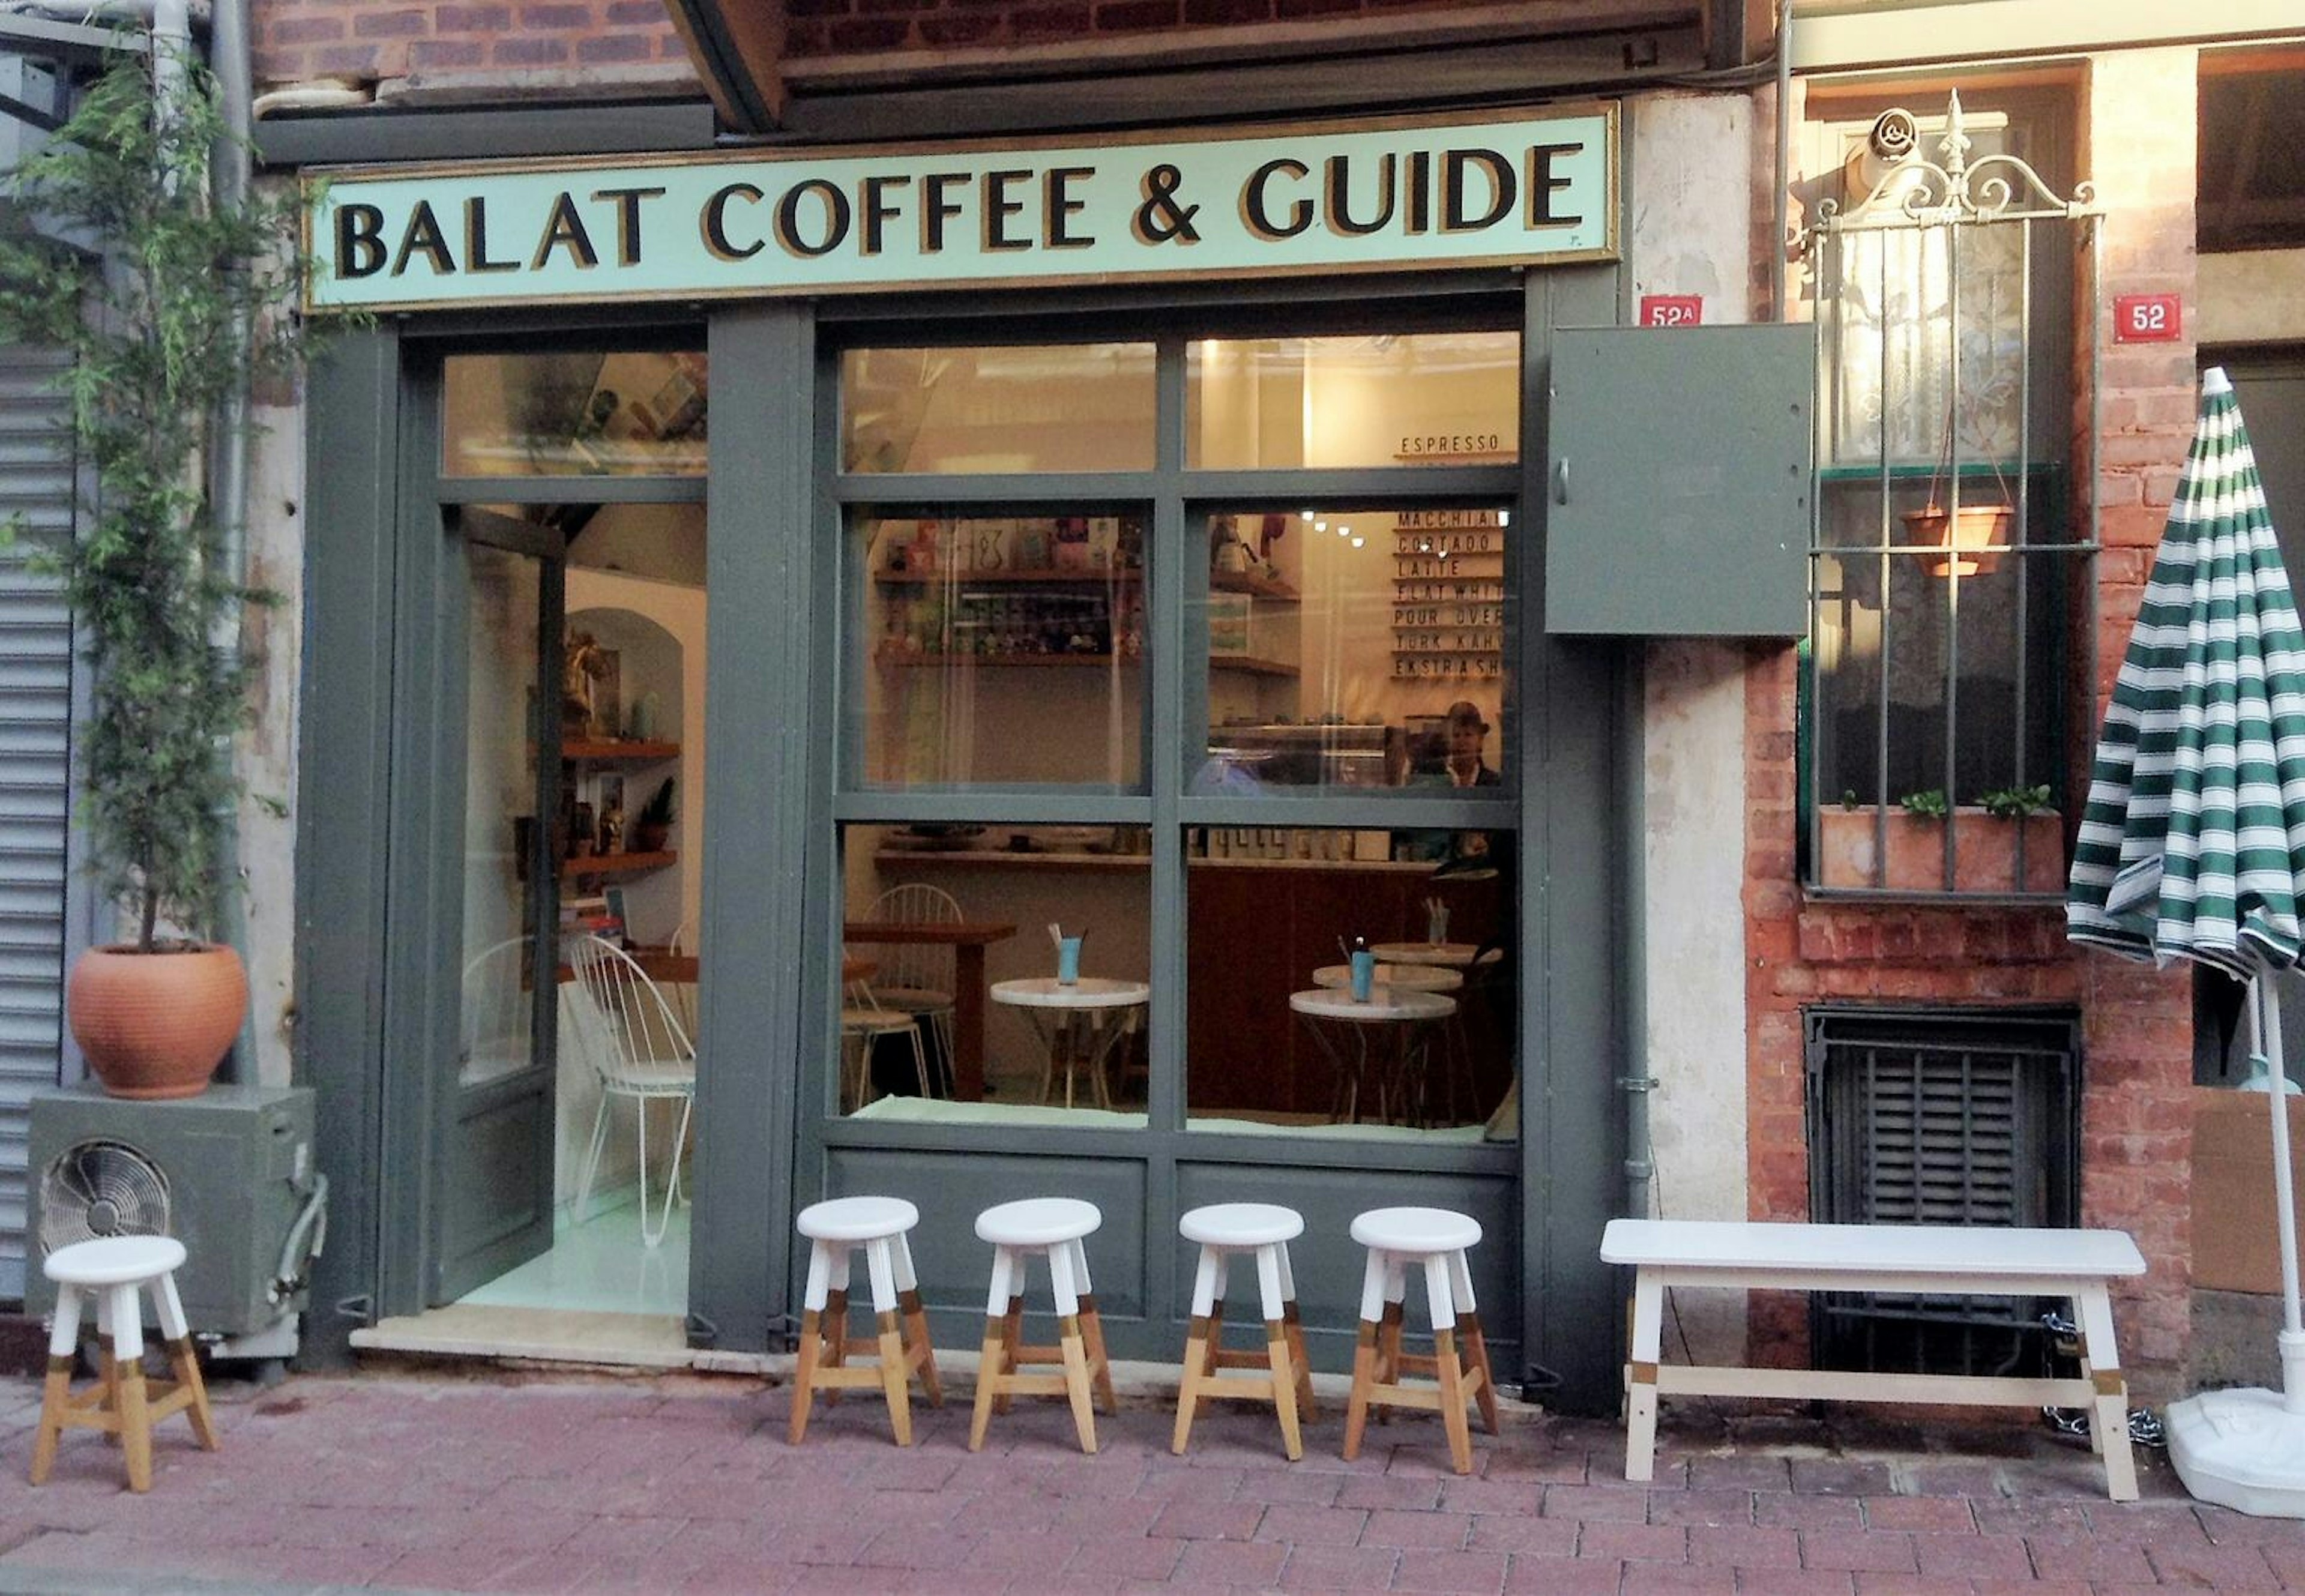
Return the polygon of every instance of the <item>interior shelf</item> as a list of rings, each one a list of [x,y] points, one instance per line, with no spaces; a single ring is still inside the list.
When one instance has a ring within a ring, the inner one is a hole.
[[[559,750],[562,760],[594,763],[640,763],[675,759],[681,753],[678,743],[652,741],[600,740],[592,741],[565,742]]]
[[[1297,678],[1300,675],[1299,666],[1292,664],[1247,656],[1222,656],[1212,655],[1208,661],[1212,669],[1275,677]]]
[[[1252,573],[1211,571],[1210,579],[1211,590],[1246,594],[1282,602],[1299,603],[1302,598],[1297,590],[1285,582]]]
[[[901,863],[905,867],[954,864],[1046,867],[1140,871],[1150,868],[1150,854],[1118,854],[1046,850],[980,849],[957,850],[883,846],[875,852],[875,862],[883,864]]]
[[[880,665],[899,669],[969,664],[991,667],[1110,666],[1115,659],[1111,654],[895,654],[884,652],[875,656]],[[1119,663],[1133,668],[1138,661],[1127,658]]]
[[[676,851],[664,850],[653,852],[583,856],[561,861],[559,874],[564,879],[583,877],[635,874],[676,864],[678,857]]]
[[[1035,583],[1053,585],[1125,585],[1137,579],[1141,572],[1133,567],[1101,569],[1075,568],[1003,569],[984,572],[913,571],[875,571],[873,580],[879,584],[893,586],[915,586]]]

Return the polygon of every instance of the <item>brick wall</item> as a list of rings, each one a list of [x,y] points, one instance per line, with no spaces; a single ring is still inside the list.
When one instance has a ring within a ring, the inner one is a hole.
[[[2130,1230],[2148,1259],[2148,1278],[2124,1291],[2119,1312],[2125,1352],[2142,1395],[2175,1396],[2188,1345],[2191,1040],[2189,980],[2069,947],[2061,909],[1812,902],[1799,888],[1795,855],[1795,654],[1782,647],[1755,645],[1746,679],[1748,1211],[1755,1219],[1803,1219],[1808,1210],[1801,1011],[1820,1001],[2078,1006],[2083,1014],[2082,1222]],[[2083,133],[2078,170],[2093,177],[2108,214],[2103,235],[2104,292],[2192,292],[2195,55],[2174,49],[2123,53],[2094,61],[2077,98]],[[2194,380],[2190,345],[2107,346],[2102,369],[2103,441],[2092,447],[2086,402],[2077,406],[2075,477],[2096,471],[2105,544],[2094,605],[2099,666],[2092,702],[2101,708],[2116,671],[2192,429]],[[1756,1293],[1750,1326],[1756,1361],[1795,1364],[1807,1357],[1806,1301]],[[2088,350],[2081,348],[2077,392],[2087,393]],[[2089,129],[2119,132],[2090,145]]]
[[[669,93],[697,87],[688,54],[662,0],[434,0],[413,4],[383,0],[257,0],[251,25],[255,75],[260,86],[340,79],[395,88],[566,87],[581,78],[596,86],[621,81]],[[784,48],[788,59],[1124,40],[1182,30],[1233,30],[1260,25],[1323,22],[1451,11],[1543,11],[1541,0],[788,0]]]
[[[2137,1363],[2182,1363],[2189,1342],[2191,1123],[2190,979],[2182,971],[2162,974],[2104,955],[2084,961],[2088,1075],[2083,1107],[2083,1208],[2089,1219],[2130,1229],[2147,1256],[2151,1274],[2120,1305],[2122,1337]],[[2082,150],[2106,211],[2102,251],[2103,294],[2177,292],[2190,306],[2194,297],[2198,55],[2190,48],[2129,52],[2096,61],[2089,77]],[[2097,704],[2108,699],[2192,432],[2196,403],[2195,350],[2191,344],[2107,344],[2103,352],[2101,432],[2080,454],[2094,473],[2100,507]]]
[[[447,80],[517,84],[541,76],[558,84],[580,74],[598,83],[660,80],[666,88],[695,85],[686,49],[668,18],[664,0],[471,0],[404,5],[386,0],[259,0],[251,15],[253,68],[259,84],[273,85],[335,78],[373,83]]]

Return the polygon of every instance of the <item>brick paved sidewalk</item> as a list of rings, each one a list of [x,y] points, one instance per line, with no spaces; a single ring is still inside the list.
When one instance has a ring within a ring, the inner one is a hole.
[[[370,1374],[217,1390],[224,1451],[198,1453],[181,1419],[162,1427],[154,1491],[140,1499],[123,1490],[117,1456],[86,1432],[69,1433],[47,1487],[23,1484],[38,1388],[0,1381],[0,1590],[382,1587],[460,1590],[1084,1592],[1142,1587],[1552,1592],[1751,1592],[1786,1596],[1970,1592],[2108,1592],[2170,1586],[2305,1591],[2305,1524],[2254,1520],[2190,1502],[2158,1454],[2142,1454],[2146,1501],[2109,1505],[2088,1448],[2032,1429],[1910,1428],[1761,1418],[1727,1422],[1671,1407],[1655,1485],[1623,1483],[1620,1432],[1611,1423],[1528,1417],[1477,1443],[1476,1476],[1450,1475],[1437,1422],[1419,1416],[1376,1428],[1357,1464],[1338,1460],[1339,1413],[1328,1403],[1297,1465],[1280,1456],[1270,1413],[1219,1410],[1202,1420],[1188,1458],[1167,1454],[1168,1414],[1148,1403],[1100,1422],[1101,1455],[1080,1456],[1061,1405],[1020,1401],[982,1456],[965,1452],[965,1404],[919,1415],[920,1445],[903,1452],[886,1440],[886,1411],[854,1396],[819,1413],[803,1448],[784,1443],[785,1395],[746,1379],[609,1380]]]

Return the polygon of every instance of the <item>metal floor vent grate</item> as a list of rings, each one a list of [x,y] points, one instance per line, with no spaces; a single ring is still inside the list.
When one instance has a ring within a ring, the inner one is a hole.
[[[1812,1218],[1820,1222],[2038,1227],[2077,1222],[2079,1023],[2073,1014],[1810,1010],[1805,1016]],[[1818,1294],[1812,1298],[1812,1354],[1820,1368],[1984,1374],[2038,1371],[2046,1354],[2038,1315],[2059,1303],[1947,1295]]]

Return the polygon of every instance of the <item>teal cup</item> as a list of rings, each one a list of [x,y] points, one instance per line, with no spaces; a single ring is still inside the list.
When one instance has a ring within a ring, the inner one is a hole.
[[[1057,982],[1061,985],[1073,985],[1078,981],[1080,958],[1083,938],[1076,936],[1060,938],[1058,947]]]
[[[1352,1001],[1365,1004],[1372,999],[1375,959],[1374,953],[1364,950],[1351,953],[1349,963],[1349,989]]]

